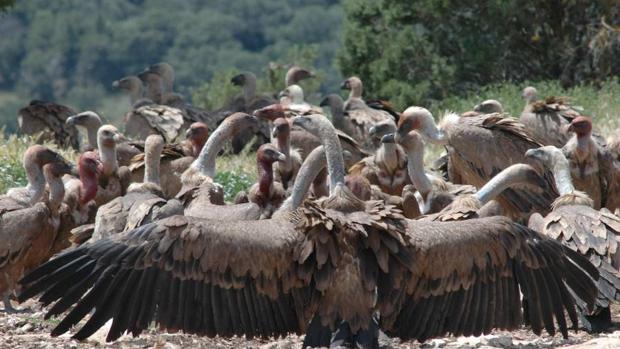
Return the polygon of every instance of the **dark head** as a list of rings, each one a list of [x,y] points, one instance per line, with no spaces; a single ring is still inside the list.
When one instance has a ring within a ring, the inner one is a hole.
[[[148,70],[162,77],[163,77],[170,74],[174,71],[172,67],[169,63],[163,62],[158,62],[160,63],[153,64],[149,66]]]
[[[233,130],[233,134],[235,135],[241,130],[249,129],[255,131],[259,129],[260,125],[259,120],[255,117],[251,115],[244,113],[240,112],[236,112],[226,117],[220,126],[225,125]]]
[[[289,137],[290,133],[290,125],[289,121],[285,118],[277,118],[273,123],[273,130],[272,134],[273,138],[281,138],[285,139]]]
[[[269,143],[264,143],[266,144],[261,145],[257,151],[257,161],[264,164],[271,164],[278,161],[286,161],[286,156],[277,149],[274,145]]]
[[[339,104],[342,106],[344,102],[341,96],[337,94],[330,94],[326,96],[325,96],[320,103],[321,108],[322,107],[324,106],[328,106],[332,107]]]
[[[582,137],[589,136],[592,131],[592,123],[591,118],[584,116],[579,116],[574,118],[570,124],[568,128],[568,132],[574,132],[578,137]]]
[[[362,92],[362,83],[361,81],[358,77],[354,76],[347,79],[341,83],[341,89],[347,90],[351,90],[350,97],[354,97],[361,98]]]
[[[131,91],[142,88],[142,82],[139,77],[132,75],[130,76],[124,77],[120,79],[113,82],[113,87],[128,91]]]
[[[384,135],[389,134],[396,132],[397,128],[395,122],[391,119],[386,119],[382,121],[377,123],[369,129],[369,135],[374,138],[381,139]]]
[[[297,84],[299,81],[310,78],[314,77],[315,75],[314,73],[308,70],[301,68],[297,66],[292,66],[287,72],[286,76],[285,77],[285,82],[286,86],[289,86],[293,84]]]
[[[258,109],[253,112],[253,115],[257,118],[269,121],[274,121],[279,118],[284,118],[285,116],[284,111],[284,107],[280,103],[276,103],[265,107]]]
[[[67,161],[63,157],[57,161],[49,162],[42,167],[47,170],[46,174],[59,178],[66,174],[77,175],[77,171],[74,165]]]
[[[433,121],[432,114],[425,108],[414,106],[406,109],[402,114],[400,118],[397,126],[398,130],[398,134],[404,137],[413,130],[419,130],[423,129],[424,124],[429,120]]]
[[[243,86],[252,79],[256,79],[253,73],[247,72],[243,72],[231,78],[231,83],[236,86]]]
[[[486,114],[497,113],[503,113],[503,108],[500,102],[496,100],[490,99],[491,100],[486,100],[479,104],[475,106],[473,110],[477,112]]]
[[[67,119],[65,123],[70,126],[81,126],[86,128],[93,127],[98,129],[102,125],[102,121],[99,115],[93,111],[84,111],[84,112],[71,116]]]
[[[161,76],[147,69],[141,72],[136,76],[145,83],[150,84],[161,84],[162,80]]]
[[[193,122],[187,130],[185,134],[187,139],[191,142],[193,148],[194,156],[197,156],[206,142],[209,136],[209,130],[207,125],[201,122]]]

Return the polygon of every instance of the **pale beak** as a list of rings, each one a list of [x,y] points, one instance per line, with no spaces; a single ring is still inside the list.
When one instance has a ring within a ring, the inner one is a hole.
[[[395,134],[393,133],[389,133],[391,134],[387,134],[382,137],[381,140],[382,143],[395,143]]]

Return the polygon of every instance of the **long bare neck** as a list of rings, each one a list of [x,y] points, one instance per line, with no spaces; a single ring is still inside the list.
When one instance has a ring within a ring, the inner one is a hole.
[[[216,169],[216,159],[217,155],[223,148],[225,143],[232,135],[232,128],[228,123],[224,122],[213,132],[202,149],[196,160],[192,163],[192,167],[198,170],[202,174],[211,178],[214,178]]]
[[[284,154],[286,158],[285,160],[280,166],[284,169],[288,171],[291,170],[292,164],[292,160],[290,154],[290,135],[286,134],[279,134],[277,138],[277,146],[279,151]]]
[[[148,98],[154,102],[158,103],[161,101],[162,97],[162,84],[161,79],[157,78],[152,78],[148,81],[146,94],[147,98]]]
[[[244,99],[246,103],[250,102],[255,98],[256,94],[256,78],[252,75],[246,75],[246,78],[243,85],[243,89]]]
[[[576,138],[577,143],[576,146],[576,150],[578,158],[582,159],[593,155],[594,154],[590,154],[593,147],[593,143],[594,143],[591,137],[591,134],[587,134],[583,135],[577,135]]]
[[[259,192],[265,197],[268,197],[271,191],[271,187],[273,182],[273,172],[272,163],[267,161],[257,160]]]
[[[307,194],[311,185],[320,172],[326,167],[326,156],[323,146],[318,146],[310,152],[302,164],[299,170],[293,186],[291,195],[283,204],[281,210],[290,211],[295,209],[300,206]]]
[[[137,101],[142,98],[143,94],[143,87],[141,82],[136,82],[131,85],[131,88],[127,89],[130,98],[130,102],[132,106],[136,101]]]
[[[403,160],[403,155],[401,150],[396,143],[382,143],[379,149],[377,150],[376,155],[377,162],[384,164],[386,168],[392,171],[400,167]]]
[[[80,203],[83,205],[87,203],[95,198],[98,190],[98,183],[97,176],[92,174],[84,175],[81,172],[80,177],[80,184],[81,188],[80,195]]]
[[[349,99],[357,98],[360,99],[362,98],[363,88],[361,83],[357,83],[352,86],[349,94]]]
[[[144,182],[153,184],[160,185],[160,174],[161,148],[163,147],[156,147],[156,149],[150,149],[145,152],[145,163]]]
[[[30,199],[29,204],[32,205],[42,199],[45,191],[45,187],[46,181],[45,177],[39,165],[32,161],[25,161],[24,166],[26,173],[28,183],[26,187],[27,195]]]
[[[100,122],[99,125],[93,126],[95,125],[89,125],[85,127],[87,137],[88,145],[91,149],[96,149],[97,147],[97,132],[98,128],[102,125],[101,124]]]
[[[53,212],[57,212],[61,204],[65,194],[64,184],[61,178],[57,176],[49,175],[45,177],[49,188],[49,207]]]
[[[332,114],[332,121],[335,127],[341,129],[343,129],[345,120],[344,119],[344,106],[343,101],[339,98],[332,98],[329,100]]]
[[[573,185],[571,176],[570,172],[570,168],[568,160],[562,155],[558,154],[559,155],[555,155],[553,161],[551,165],[551,169],[553,173],[555,184],[560,196],[572,193],[576,190]]]
[[[103,167],[103,172],[106,176],[110,176],[116,172],[118,168],[118,163],[117,158],[116,145],[110,146],[106,146],[99,144],[99,154]]]
[[[476,193],[474,196],[484,205],[498,196],[505,190],[516,184],[524,183],[528,182],[527,171],[528,165],[522,164],[515,164],[505,169],[495,176],[481,188]]]
[[[345,169],[342,149],[335,129],[331,123],[326,118],[322,117],[317,119],[318,127],[318,135],[316,135],[320,140],[325,149],[328,169],[330,180],[330,195],[334,194],[334,191],[339,184],[343,186],[345,185],[345,177],[346,173]]]
[[[425,199],[432,189],[432,184],[430,180],[427,176],[424,170],[424,145],[420,139],[415,138],[416,146],[407,150],[407,166],[409,175],[412,182],[416,188]]]

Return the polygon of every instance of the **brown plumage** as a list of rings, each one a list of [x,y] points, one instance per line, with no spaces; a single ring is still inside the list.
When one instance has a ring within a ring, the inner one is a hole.
[[[41,134],[37,142],[52,141],[62,147],[70,147],[79,151],[79,145],[78,134],[76,128],[65,124],[67,118],[75,113],[71,108],[51,102],[36,100],[32,100],[29,105],[20,109],[18,113],[18,124],[22,133],[29,135]]]
[[[291,149],[291,127],[287,118],[279,118],[273,121],[273,126],[272,137],[279,151],[283,153],[286,158],[284,162],[276,162],[274,165],[275,180],[281,183],[284,189],[290,188],[294,182],[302,162],[302,157],[296,149]]]
[[[569,162],[573,184],[577,190],[585,192],[594,202],[594,208],[599,209],[606,205],[606,197],[611,197],[613,194],[606,195],[608,188],[613,185],[616,170],[614,163],[613,156],[604,148],[599,146],[592,137],[592,122],[590,118],[583,116],[578,116],[572,120],[568,128],[568,132],[573,132],[574,134],[562,149],[563,152]]]
[[[431,113],[424,108],[416,107],[410,107],[403,114],[399,122],[399,133],[405,134],[412,130],[417,130],[431,142],[445,145],[448,152],[448,171],[451,182],[467,184],[480,188],[495,175],[512,164],[524,162],[524,155],[526,150],[539,147],[541,145],[531,137],[522,124],[498,114],[493,114],[471,117],[461,117],[452,113],[448,113],[441,122],[441,129],[437,128]],[[517,191],[509,189],[499,196],[498,200],[504,208],[507,215],[516,219],[527,219],[532,212],[538,212],[547,213],[553,200],[558,196],[548,173],[545,177],[547,184],[539,194],[527,189]]]
[[[499,213],[495,207],[496,203],[495,198],[505,190],[511,188],[518,190],[521,186],[529,185],[536,189],[545,185],[544,179],[530,166],[525,164],[516,164],[508,167],[495,176],[474,194],[459,195],[455,197],[454,201],[440,212],[427,218],[440,221],[447,221],[464,220],[474,218],[488,217],[498,215],[503,215],[500,207]]]
[[[150,135],[145,142],[145,168],[143,181],[139,183],[132,183],[129,187],[126,194],[115,199],[98,208],[92,237],[90,241],[97,240],[107,237],[114,233],[118,233],[129,230],[150,222],[177,214],[182,214],[184,208],[178,200],[167,201],[160,185],[160,170],[161,154],[164,147],[163,137],[156,135]]]
[[[400,196],[405,185],[411,184],[407,168],[407,158],[405,153],[401,146],[393,142],[391,143],[381,143],[375,154],[363,159],[349,168],[349,174],[362,176],[368,180],[372,185],[376,185],[384,192],[391,195],[396,195]],[[388,119],[378,123],[371,127],[368,133],[369,136],[380,140],[385,135],[396,131],[396,125],[393,121]]]
[[[331,94],[325,97],[320,104],[322,106],[329,106],[331,110],[332,121],[336,127],[351,136],[363,146],[368,151],[373,151],[378,148],[380,144],[380,140],[369,134],[369,129],[376,124],[388,120],[396,120],[391,114],[380,109],[374,109],[369,107],[360,96],[356,97],[357,89],[352,88],[349,98],[345,102],[338,94]],[[356,84],[352,81],[362,83],[354,78],[350,78],[343,83],[345,84],[351,80],[351,84]]]
[[[17,282],[22,275],[47,260],[55,253],[59,251],[55,246],[61,224],[60,217],[60,211],[64,194],[64,188],[61,176],[73,172],[74,168],[60,157],[59,160],[46,163],[41,167],[45,180],[49,187],[49,197],[44,198],[44,202],[38,202],[31,206],[27,205],[17,208],[13,206],[5,207],[1,214],[0,225],[0,276],[0,294],[4,297],[5,311],[13,311],[7,296],[17,287]]]
[[[181,175],[191,164],[199,154],[207,140],[209,135],[207,125],[201,122],[196,122],[191,124],[185,133],[186,137],[185,141],[179,143],[165,144],[161,155],[160,187],[167,198],[175,197],[182,187],[181,179]],[[142,153],[135,156],[131,161],[129,168],[131,172],[132,182],[141,182],[144,176],[145,164],[145,154]]]
[[[567,129],[572,120],[580,115],[579,111],[569,104],[567,97],[557,97],[551,96],[543,100],[539,100],[537,90],[533,87],[529,86],[524,89],[522,96],[526,102],[524,109],[520,117],[520,121],[532,136],[543,145],[553,145],[559,148],[563,147],[570,138],[570,134]]]
[[[73,337],[85,339],[111,318],[115,319],[106,339],[114,340],[127,330],[138,336],[153,320],[163,329],[206,335],[268,337],[304,332],[311,319],[317,316],[322,324],[334,328],[337,320],[347,321],[353,333],[366,329],[374,312],[381,313],[380,327],[387,333],[405,339],[415,338],[421,341],[450,333],[456,335],[480,335],[494,328],[515,329],[522,325],[521,291],[530,301],[527,309],[533,331],[555,333],[554,317],[562,334],[567,337],[566,310],[575,327],[577,318],[571,293],[590,306],[596,297],[596,288],[591,278],[598,278],[597,271],[585,259],[555,242],[504,218],[481,219],[452,223],[405,221],[398,212],[378,202],[364,202],[356,199],[344,185],[344,167],[336,136],[332,131],[325,143],[332,191],[326,200],[306,203],[301,207],[266,220],[222,224],[218,221],[175,216],[64,253],[26,276],[21,282],[26,287],[18,299],[23,300],[42,293],[44,304],[54,304],[46,316],[62,314],[77,303],[51,333],[59,336],[94,310],[87,322]],[[309,129],[318,128],[325,133],[325,123],[316,125],[323,116],[300,116],[295,123]],[[69,292],[54,292],[58,283],[75,285]],[[325,343],[309,343],[316,347]]]
[[[555,181],[561,195],[552,205],[553,211],[544,217],[538,214],[532,216],[529,223],[530,227],[551,238],[559,241],[565,246],[587,257],[593,265],[597,267],[601,276],[599,283],[599,294],[597,302],[597,314],[603,308],[609,307],[609,302],[620,301],[620,282],[618,250],[619,246],[618,241],[620,234],[620,218],[606,210],[598,210],[593,207],[593,200],[586,194],[576,190],[572,183],[569,162],[565,157],[560,149],[552,146],[547,146],[536,149],[529,150],[526,155],[530,161],[537,165],[540,171],[544,169],[553,171]],[[607,326],[612,325],[609,317]]]
[[[290,138],[291,146],[297,150],[303,159],[314,149],[322,143],[319,138],[300,128],[293,125],[291,125]],[[341,131],[337,131],[338,136],[344,150],[349,152],[350,156],[346,158],[346,165],[348,168],[365,157],[370,156],[370,154],[361,148],[361,146],[351,137]],[[272,122],[279,118],[285,118],[289,119],[294,116],[299,114],[286,108],[284,105],[277,103],[257,110],[252,114],[260,119],[266,120]]]

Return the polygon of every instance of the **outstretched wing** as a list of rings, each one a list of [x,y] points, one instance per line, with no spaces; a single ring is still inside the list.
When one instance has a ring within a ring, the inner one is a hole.
[[[219,335],[274,336],[303,331],[312,314],[313,289],[309,285],[313,283],[312,278],[300,278],[297,268],[305,267],[304,262],[295,263],[296,248],[305,237],[288,219],[247,222],[215,222],[180,216],[174,216],[124,233],[67,251],[35,270],[20,281],[25,287],[18,299],[24,300],[42,293],[39,301],[45,305],[54,303],[45,317],[57,315],[70,311],[51,333],[58,336],[67,331],[94,310],[89,319],[73,337],[84,340],[109,320],[114,319],[106,340],[114,340],[127,331],[137,336],[154,320],[162,329],[211,336]]]
[[[504,217],[494,217],[483,219],[444,223],[412,221],[407,230],[411,245],[410,252],[412,259],[409,265],[390,264],[389,280],[381,283],[379,289],[379,305],[381,313],[381,327],[388,333],[404,339],[414,338],[423,341],[432,337],[448,335],[479,335],[495,328],[512,330],[520,326],[525,312],[534,332],[539,334],[543,327],[551,334],[555,333],[554,317],[563,335],[567,337],[567,326],[564,312],[567,311],[573,325],[578,325],[573,296],[591,306],[596,299],[597,290],[593,280],[598,278],[598,272],[586,259],[556,242],[543,236]],[[527,302],[521,304],[520,291]]]

